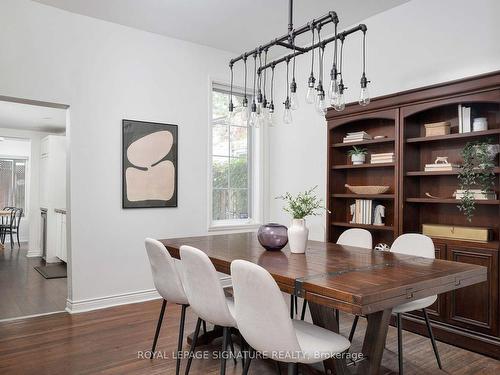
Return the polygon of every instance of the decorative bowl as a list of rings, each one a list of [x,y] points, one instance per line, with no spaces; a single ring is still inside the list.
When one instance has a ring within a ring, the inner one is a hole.
[[[271,223],[260,226],[257,236],[259,242],[266,250],[271,251],[278,251],[282,249],[288,242],[287,227],[276,223]]]
[[[386,192],[390,189],[390,186],[353,186],[346,184],[345,183],[345,187],[349,189],[352,192],[356,194],[382,194]]]

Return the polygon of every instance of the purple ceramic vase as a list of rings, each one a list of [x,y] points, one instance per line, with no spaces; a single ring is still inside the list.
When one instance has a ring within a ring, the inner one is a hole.
[[[258,235],[257,235],[259,242],[266,250],[271,251],[278,251],[282,249],[288,242],[287,227],[276,223],[270,223],[261,226],[258,231]]]

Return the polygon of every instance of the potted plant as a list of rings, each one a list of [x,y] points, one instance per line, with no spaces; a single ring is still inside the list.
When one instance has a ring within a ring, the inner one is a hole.
[[[284,200],[286,204],[283,208],[284,211],[289,213],[293,216],[292,224],[288,230],[288,238],[290,249],[292,253],[305,253],[309,231],[305,224],[305,216],[315,216],[320,213],[316,212],[320,209],[326,210],[321,201],[314,193],[314,190],[318,187],[316,186],[311,189],[299,193],[298,195],[294,196],[288,192],[275,198]]]
[[[482,193],[489,194],[494,187],[495,176],[494,171],[494,158],[499,151],[499,145],[490,145],[489,141],[485,142],[478,141],[478,142],[468,142],[461,153],[463,160],[458,176],[460,189],[462,190],[462,194],[458,208],[463,212],[469,222],[471,222],[475,208],[475,200],[474,193],[471,191],[474,187],[480,189]]]
[[[352,164],[355,165],[359,165],[364,163],[366,158],[367,150],[367,149],[359,147],[353,146],[353,148],[352,149],[348,151],[348,154],[351,158]]]

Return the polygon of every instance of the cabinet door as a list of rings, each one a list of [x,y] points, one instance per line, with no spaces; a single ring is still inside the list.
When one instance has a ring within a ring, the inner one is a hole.
[[[447,294],[448,302],[448,322],[454,325],[491,335],[498,335],[498,250],[494,249],[484,249],[471,247],[453,246],[448,247],[448,259],[454,261],[484,266],[488,269],[487,274],[487,281],[482,283],[455,290]]]

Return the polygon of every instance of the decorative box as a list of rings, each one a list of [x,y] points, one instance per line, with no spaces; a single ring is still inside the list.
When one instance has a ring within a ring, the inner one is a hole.
[[[425,135],[426,137],[435,136],[446,135],[450,134],[450,122],[445,121],[447,122],[440,122],[424,124],[425,130]]]
[[[466,227],[449,225],[427,224],[422,224],[422,234],[432,237],[438,237],[451,239],[468,241],[485,242],[492,240],[492,232],[490,228],[480,227]]]

